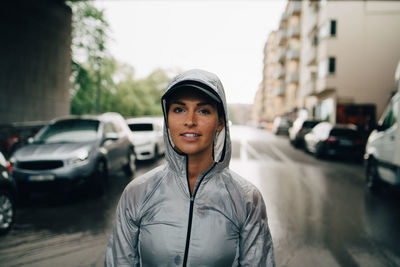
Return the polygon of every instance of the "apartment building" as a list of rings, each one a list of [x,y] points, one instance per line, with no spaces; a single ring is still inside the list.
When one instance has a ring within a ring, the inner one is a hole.
[[[303,105],[316,117],[320,119],[328,119],[334,122],[336,115],[336,105],[343,103],[366,104],[376,104],[377,117],[382,113],[391,94],[394,90],[394,73],[400,57],[400,35],[398,31],[400,24],[400,3],[391,1],[302,1],[302,8],[302,52],[301,71],[298,103]]]
[[[294,116],[297,110],[305,108],[309,111],[309,116],[334,122],[336,118],[336,105],[341,104],[375,104],[378,118],[395,88],[394,75],[397,63],[400,59],[400,35],[398,31],[400,24],[400,2],[392,1],[308,1],[288,1],[286,8],[282,16],[275,43],[271,41],[267,46],[266,53],[275,53],[276,59],[274,63],[264,59],[264,64],[268,64],[277,69],[276,74],[272,79],[268,75],[264,75],[262,84],[264,90],[269,91],[269,84],[274,84],[274,94],[265,94],[264,103],[277,103],[273,111],[266,109],[265,117],[284,115]],[[282,68],[279,72],[277,62]],[[269,70],[268,66],[263,70]]]
[[[258,121],[272,121],[276,116],[289,113],[296,108],[296,96],[299,83],[300,36],[300,20],[301,2],[288,2],[284,12],[281,17],[278,30],[271,32],[266,43],[264,51],[264,58],[263,79],[260,86],[258,95],[264,96],[263,107],[255,106],[254,109],[262,109],[263,113],[258,110]]]

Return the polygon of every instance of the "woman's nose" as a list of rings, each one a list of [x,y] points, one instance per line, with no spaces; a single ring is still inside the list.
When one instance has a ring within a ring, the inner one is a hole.
[[[185,119],[185,126],[187,126],[191,127],[196,125],[196,121],[195,112],[191,111],[190,110],[187,114],[186,118]]]

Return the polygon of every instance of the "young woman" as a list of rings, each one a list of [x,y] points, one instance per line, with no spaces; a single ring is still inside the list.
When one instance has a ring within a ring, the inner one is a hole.
[[[162,99],[165,122],[164,133],[167,163],[132,181],[124,190],[117,209],[116,219],[106,253],[105,266],[274,266],[274,261],[272,241],[267,222],[266,208],[260,192],[250,183],[228,168],[231,155],[231,144],[227,119],[227,107],[223,87],[218,77],[211,73],[200,70],[192,70],[180,74],[171,81]]]

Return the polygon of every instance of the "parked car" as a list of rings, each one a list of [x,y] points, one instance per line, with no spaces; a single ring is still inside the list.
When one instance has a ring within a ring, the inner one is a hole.
[[[14,223],[15,219],[16,207],[16,198],[17,194],[15,182],[13,178],[9,173],[7,163],[2,153],[0,153],[0,235],[6,234],[12,227]]]
[[[10,124],[0,125],[0,151],[6,159],[9,158],[12,153],[18,148],[28,143],[28,139],[32,137],[43,127],[48,124],[48,122],[36,121],[31,122],[11,123]]]
[[[314,127],[309,133],[305,135],[305,148],[319,158],[327,156],[348,156],[356,160],[362,159],[363,151],[363,145],[360,133],[354,125],[348,125],[336,124],[334,125],[328,122],[321,122]]]
[[[272,128],[272,132],[277,135],[288,135],[288,130],[291,125],[291,123],[287,118],[281,117],[280,118],[279,116],[274,119]]]
[[[314,126],[315,126],[322,121],[316,120],[308,120],[301,118],[297,118],[293,123],[292,127],[289,128],[289,139],[291,144],[296,147],[303,147],[304,145],[304,136],[311,131]]]
[[[83,186],[97,195],[101,195],[106,188],[107,180],[107,174],[123,169],[128,176],[132,175],[135,169],[135,157],[132,133],[121,115],[117,113],[106,113],[98,116],[74,116],[56,119],[43,129],[32,139],[31,143],[16,150],[10,159],[12,166],[12,172],[22,196],[28,197],[30,192],[39,191],[46,192],[50,190],[68,190]]]
[[[133,118],[127,119],[127,123],[129,127],[133,133],[133,140],[135,147],[135,151],[137,160],[152,160],[156,159],[165,152],[165,148],[163,138],[163,117],[139,117],[137,118]]]
[[[394,95],[378,123],[376,129],[372,131],[368,139],[365,152],[366,180],[366,185],[369,190],[374,191],[380,188],[382,184],[399,185],[400,183],[400,83],[399,86],[399,92]]]

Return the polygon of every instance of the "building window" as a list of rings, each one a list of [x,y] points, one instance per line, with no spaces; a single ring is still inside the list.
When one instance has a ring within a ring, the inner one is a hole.
[[[318,67],[318,76],[321,78],[328,76],[326,75],[331,75],[335,74],[336,70],[336,61],[335,57],[330,57],[326,59],[319,62]]]
[[[322,25],[319,31],[319,38],[320,40],[324,39],[328,37],[335,37],[337,33],[337,24],[336,20],[330,20],[328,21]]]
[[[336,64],[335,60],[336,61],[334,57],[329,57],[328,62],[328,73],[330,74],[334,74],[335,72],[336,66],[335,62]]]
[[[336,36],[336,20],[331,20],[330,23],[330,36],[332,37]]]
[[[315,108],[315,117],[320,120],[329,122],[333,119],[335,102],[333,98],[328,98],[319,103]]]

